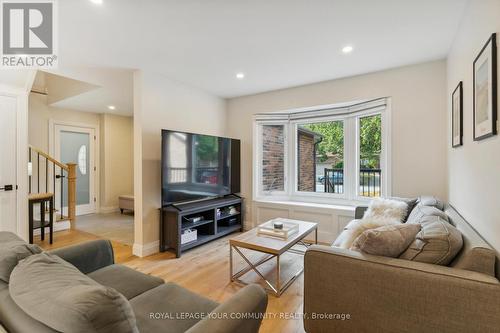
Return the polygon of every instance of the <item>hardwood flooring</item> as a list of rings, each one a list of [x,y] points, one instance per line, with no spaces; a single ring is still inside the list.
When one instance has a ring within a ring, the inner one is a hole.
[[[190,290],[220,303],[229,298],[243,286],[229,281],[229,240],[234,234],[189,251],[185,253],[178,260],[171,252],[161,253],[141,258],[132,255],[132,247],[112,240],[115,256],[115,261],[147,274],[157,276],[167,281],[174,282]],[[268,315],[261,327],[260,332],[290,332],[295,333],[304,332],[301,318],[303,297],[303,274],[278,298],[269,294],[269,299],[267,311]],[[83,242],[101,238],[92,234],[77,230],[68,230],[54,233],[54,245],[49,245],[47,239],[44,243],[37,237],[34,241],[45,249],[52,249],[77,244]],[[303,262],[302,256],[292,254],[281,257],[282,280],[291,276],[299,269]],[[271,260],[261,267],[261,272],[273,282],[275,260]],[[252,272],[241,278],[247,282],[258,282],[261,280]],[[235,271],[244,264],[234,252]],[[255,261],[258,255],[252,255]]]
[[[134,239],[134,214],[126,211],[123,215],[118,212],[103,214],[102,213],[85,215],[79,216],[75,223],[75,229],[86,232],[129,245],[133,245]]]

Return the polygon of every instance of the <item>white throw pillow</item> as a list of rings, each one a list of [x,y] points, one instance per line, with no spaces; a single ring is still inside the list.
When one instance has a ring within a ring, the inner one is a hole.
[[[403,222],[403,219],[407,216],[408,206],[404,201],[385,199],[381,198],[377,198],[372,200],[368,208],[363,217],[363,219],[368,218],[374,219],[391,220],[396,220],[399,222]]]
[[[343,231],[337,238],[334,242],[332,246],[347,249],[351,247],[355,239],[359,237],[365,230],[373,229],[388,225],[401,224],[401,222],[395,219],[371,218],[364,218],[361,220],[353,220],[347,224]]]

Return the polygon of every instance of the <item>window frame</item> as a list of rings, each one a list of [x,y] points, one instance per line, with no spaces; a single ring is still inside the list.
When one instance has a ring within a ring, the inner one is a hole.
[[[372,199],[371,197],[364,197],[359,195],[360,169],[360,118],[381,114],[382,138],[382,150],[380,158],[381,172],[381,197],[391,196],[391,98],[384,98],[339,108],[335,105],[330,105],[291,110],[274,113],[259,114],[254,117],[253,146],[254,167],[253,172],[253,199],[260,201],[293,201],[326,204],[351,205],[363,204]],[[297,129],[300,124],[326,122],[328,121],[343,121],[344,143],[344,190],[342,194],[298,191],[298,152]],[[285,138],[284,157],[284,191],[262,191],[262,169],[261,165],[263,156],[262,145],[262,129],[263,125],[283,125]],[[291,117],[295,114],[299,114],[299,117]]]
[[[269,121],[261,122],[254,127],[254,146],[253,144],[254,152],[254,173],[253,171],[254,178],[254,198],[257,192],[259,197],[266,198],[272,197],[285,200],[289,198],[289,195],[287,187],[289,171],[289,166],[288,149],[289,145],[288,138],[288,121],[279,120],[275,121]],[[274,126],[277,125],[283,126],[284,136],[284,150],[283,154],[284,166],[284,187],[283,191],[272,190],[268,191],[264,191],[262,187],[263,171],[262,165],[263,151],[262,147],[263,141],[263,126]]]

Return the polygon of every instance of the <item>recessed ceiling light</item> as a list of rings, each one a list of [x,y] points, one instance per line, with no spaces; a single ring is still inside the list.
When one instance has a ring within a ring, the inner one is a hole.
[[[93,3],[98,4],[102,4],[103,2],[103,0],[89,0]]]
[[[346,54],[351,53],[353,51],[353,47],[350,45],[346,45],[348,46],[344,46],[342,49],[342,52]]]
[[[236,74],[236,78],[241,80],[242,79],[246,78],[245,77],[245,74],[241,72],[240,72]]]
[[[108,108],[110,110],[114,110],[117,108],[113,105],[109,105]]]

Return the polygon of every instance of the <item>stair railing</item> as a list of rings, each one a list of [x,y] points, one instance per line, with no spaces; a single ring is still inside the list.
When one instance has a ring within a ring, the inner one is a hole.
[[[72,227],[74,223],[76,215],[76,163],[63,163],[55,159],[46,153],[39,149],[30,145],[29,148],[29,170],[28,174],[29,180],[29,194],[42,193],[54,193],[54,203],[59,205],[60,210],[57,220],[70,220]],[[67,215],[64,214],[64,199],[66,195],[67,201]],[[67,178],[67,187],[65,191],[63,178]],[[60,185],[56,185],[56,180],[60,181]],[[60,186],[59,189],[55,186]]]

